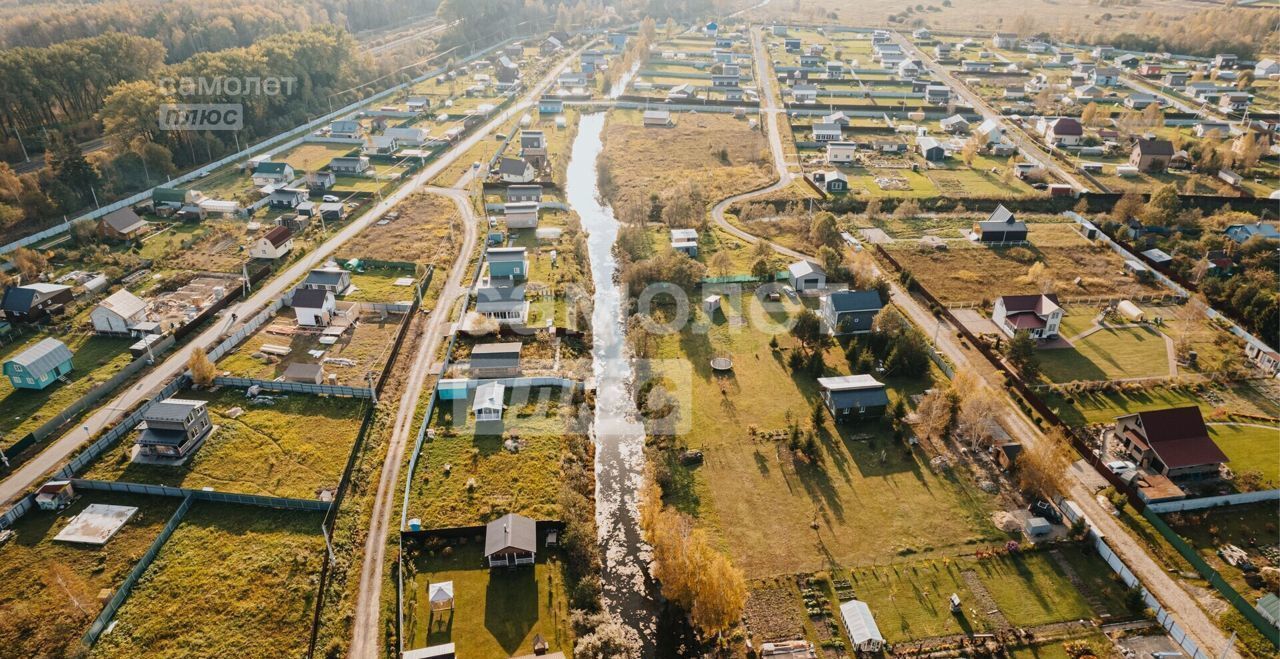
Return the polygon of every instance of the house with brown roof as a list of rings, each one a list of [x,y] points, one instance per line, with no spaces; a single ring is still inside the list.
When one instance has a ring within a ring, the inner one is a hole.
[[[278,225],[269,230],[251,245],[249,252],[250,258],[275,260],[287,254],[293,246],[293,232],[287,227],[283,225]]]
[[[148,231],[150,227],[150,223],[138,216],[131,207],[126,206],[111,212],[100,218],[97,229],[99,236],[105,239],[116,240],[131,240],[140,236]]]
[[[1167,169],[1175,151],[1171,141],[1163,139],[1138,139],[1133,146],[1129,160],[1130,165],[1136,167],[1141,171],[1162,171]]]
[[[1220,478],[1220,467],[1229,460],[1210,437],[1199,408],[1194,406],[1179,408],[1147,411],[1117,417],[1114,428],[1115,436],[1131,459],[1149,473],[1165,477],[1177,484],[1211,481]]]
[[[1058,146],[1071,146],[1080,144],[1083,140],[1084,131],[1082,125],[1075,119],[1068,117],[1060,117],[1047,122],[1044,132],[1044,138],[1047,143]]]
[[[1048,339],[1057,337],[1064,312],[1055,294],[1039,294],[1037,295],[1023,295],[1003,296],[997,299],[993,307],[992,320],[1001,331],[1011,338],[1019,332],[1026,332],[1034,339]]]

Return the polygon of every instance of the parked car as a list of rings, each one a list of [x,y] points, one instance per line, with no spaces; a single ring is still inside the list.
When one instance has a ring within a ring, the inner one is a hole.
[[[335,203],[340,201],[339,197],[332,195],[324,195],[321,200],[328,203]]]
[[[1062,515],[1052,503],[1044,500],[1038,500],[1031,503],[1028,507],[1028,511],[1034,515],[1045,519],[1055,524],[1061,524],[1063,519]]]
[[[1130,461],[1119,460],[1106,463],[1106,467],[1115,474],[1121,474],[1127,472],[1136,470],[1136,464]]]

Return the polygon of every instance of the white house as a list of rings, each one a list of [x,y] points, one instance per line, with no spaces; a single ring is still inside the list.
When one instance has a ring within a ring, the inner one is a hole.
[[[1055,146],[1070,146],[1079,145],[1083,140],[1084,131],[1082,125],[1075,119],[1068,117],[1060,117],[1046,122],[1044,132],[1045,141]]]
[[[293,245],[293,233],[288,227],[281,225],[273,228],[260,237],[250,246],[249,252],[250,258],[274,260],[283,256],[289,252]]]
[[[521,158],[512,158],[502,157],[496,169],[499,177],[502,181],[509,183],[529,183],[535,180],[537,176],[537,171],[531,163]]]
[[[1271,58],[1266,58],[1259,61],[1255,64],[1254,73],[1255,78],[1260,79],[1265,79],[1275,75],[1280,75],[1280,62]]]
[[[992,320],[1001,331],[1010,337],[1021,331],[1027,331],[1032,338],[1045,339],[1057,337],[1064,311],[1058,303],[1056,295],[1048,294],[1003,296],[996,300],[992,314]]]
[[[268,162],[260,162],[252,171],[252,180],[255,186],[264,186],[274,184],[286,183],[294,179],[295,173],[292,167],[284,162]]]
[[[854,161],[858,150],[857,144],[853,142],[836,141],[826,142],[826,160],[828,164],[846,164]]]
[[[129,334],[132,327],[147,320],[145,301],[139,298],[125,289],[121,289],[110,295],[101,302],[91,311],[90,316],[95,332],[102,334],[124,335]]]
[[[500,381],[490,381],[482,384],[477,387],[472,407],[477,422],[488,422],[501,421],[503,416],[505,387]]]
[[[825,289],[826,283],[826,273],[815,263],[808,261],[798,261],[788,266],[788,281],[796,291]]]
[[[298,325],[313,327],[327,327],[336,313],[336,299],[332,291],[324,289],[308,289],[295,289],[290,304],[295,312],[296,321]]]
[[[842,131],[839,124],[831,123],[815,123],[812,127],[812,139],[816,142],[830,142],[842,140]]]

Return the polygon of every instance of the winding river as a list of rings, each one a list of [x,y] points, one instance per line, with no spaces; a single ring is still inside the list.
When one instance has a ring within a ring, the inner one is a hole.
[[[625,337],[625,297],[617,279],[617,263],[613,251],[619,225],[610,207],[601,200],[597,184],[597,162],[603,147],[601,139],[606,113],[582,114],[567,170],[566,200],[578,214],[586,234],[594,287],[593,328],[593,371],[596,383],[596,406],[594,423],[597,523],[603,558],[603,579],[605,608],[616,615],[643,640],[651,656],[656,632],[656,605],[647,568],[649,548],[643,541],[639,526],[638,497],[643,477],[645,433],[631,396],[632,367],[628,359]]]

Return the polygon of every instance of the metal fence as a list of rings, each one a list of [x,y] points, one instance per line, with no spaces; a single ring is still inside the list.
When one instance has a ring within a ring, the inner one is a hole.
[[[213,385],[226,386],[245,389],[256,387],[268,391],[287,393],[296,393],[370,399],[374,398],[373,388],[367,387],[357,387],[338,385],[315,384],[307,382],[296,382],[225,376],[218,376],[213,379]]]
[[[1143,585],[1141,581],[1105,541],[1105,537],[1078,508],[1073,502],[1059,498],[1058,503],[1066,518],[1073,523],[1080,519],[1084,520],[1088,529],[1088,535],[1095,549],[1126,586],[1131,588],[1136,587],[1141,589],[1144,602],[1155,614],[1156,619],[1174,641],[1193,659],[1212,659],[1177,623],[1173,617]]]
[[[1273,489],[1269,490],[1239,493],[1217,496],[1204,497],[1148,504],[1147,508],[1157,514],[1195,510],[1220,506],[1237,505],[1280,500],[1280,489]]]
[[[238,330],[219,343],[213,350],[209,351],[208,356],[211,361],[215,362],[225,355],[233,350],[243,341],[257,331],[260,327],[271,319],[285,304],[284,298],[280,298],[273,301],[264,309],[247,322]]]
[[[181,522],[192,504],[192,498],[188,496],[183,501],[147,550],[135,565],[121,585],[116,591],[82,638],[82,643],[85,648],[92,647],[130,593],[132,589],[150,565]]]
[[[315,512],[327,512],[331,507],[331,503],[326,501],[225,492],[205,489],[195,489],[140,483],[83,479],[72,479],[72,484],[76,489],[103,491],[175,498],[187,498],[218,503],[244,505],[275,509]]]

